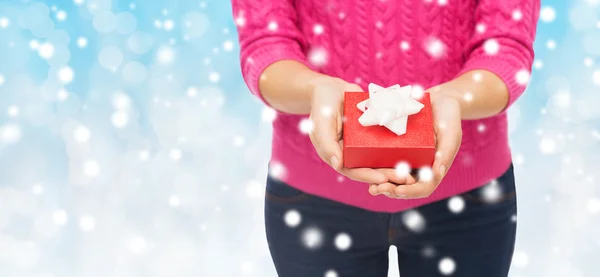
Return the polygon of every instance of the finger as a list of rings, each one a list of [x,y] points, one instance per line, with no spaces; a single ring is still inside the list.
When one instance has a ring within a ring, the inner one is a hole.
[[[408,176],[400,174],[398,174],[396,170],[391,168],[384,168],[380,169],[376,169],[382,173],[387,177],[389,182],[399,185],[401,184],[405,184]]]
[[[362,90],[362,89],[359,85],[355,84],[348,84],[347,86],[346,84],[345,90],[349,92],[361,92]]]
[[[311,117],[308,119],[312,121],[313,127],[309,135],[310,139],[318,154],[322,159],[336,170],[339,170],[341,166],[342,157],[342,150],[338,143],[336,121],[335,116],[324,116],[319,112],[311,113]]]
[[[345,168],[343,167],[338,171],[342,174],[353,180],[366,183],[379,184],[384,183],[388,181],[387,177],[382,173],[375,169],[367,168]]]
[[[406,185],[396,186],[394,189],[394,193],[398,198],[407,199],[411,199],[424,198],[430,196],[433,192],[437,186],[434,182],[418,182],[411,185]]]
[[[368,190],[371,195],[375,196],[379,194],[377,188],[378,185],[376,184],[370,184],[369,189],[370,190]]]
[[[378,193],[383,194],[386,196],[393,198],[396,198],[397,196],[395,192],[395,188],[398,186],[396,185],[388,182],[377,185],[377,189]]]

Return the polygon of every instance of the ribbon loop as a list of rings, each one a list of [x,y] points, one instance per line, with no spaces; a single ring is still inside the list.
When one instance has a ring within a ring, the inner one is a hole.
[[[396,85],[385,88],[371,83],[368,87],[370,98],[357,104],[357,108],[363,112],[359,120],[361,126],[373,126],[375,125],[384,126],[396,134],[401,135],[406,133],[406,128],[408,116],[420,112],[424,105],[410,96],[412,91],[412,86],[404,86]]]

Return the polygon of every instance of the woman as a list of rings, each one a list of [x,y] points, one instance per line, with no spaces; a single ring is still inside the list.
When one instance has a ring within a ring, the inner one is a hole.
[[[525,90],[534,55],[532,47],[540,5],[539,0],[351,0],[347,1],[313,0],[233,0],[233,11],[240,38],[242,72],[250,91],[278,113],[274,125],[272,156],[266,194],[265,218],[268,243],[279,276],[288,277],[302,276],[387,276],[389,245],[397,246],[401,276],[507,276],[515,241],[516,198],[510,150],[508,143],[506,110]],[[437,146],[432,178],[425,180],[397,174],[394,169],[344,168],[341,144],[343,91],[364,91],[369,83],[390,86],[396,84],[425,88],[431,95]]]

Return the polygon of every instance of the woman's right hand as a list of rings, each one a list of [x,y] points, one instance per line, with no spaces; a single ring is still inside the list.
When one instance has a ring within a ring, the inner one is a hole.
[[[315,79],[311,84],[311,92],[310,90],[311,104],[310,119],[313,125],[312,130],[309,135],[312,143],[321,159],[331,166],[335,170],[349,178],[354,180],[371,184],[381,184],[389,181],[388,177],[389,173],[382,170],[378,170],[369,168],[361,168],[351,169],[343,167],[343,153],[342,149],[343,145],[342,135],[344,92],[349,91],[362,91],[360,86],[346,82],[340,79],[326,76]]]

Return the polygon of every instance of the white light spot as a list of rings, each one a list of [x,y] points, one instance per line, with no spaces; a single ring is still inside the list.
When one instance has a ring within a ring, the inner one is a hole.
[[[19,108],[15,105],[10,105],[7,110],[7,115],[8,113],[9,117],[17,117],[19,114]],[[0,84],[2,84],[1,81]]]
[[[47,42],[46,42],[44,43],[43,43],[37,48],[39,56],[44,59],[49,59],[53,56],[54,52],[54,46],[51,44]]]
[[[530,76],[530,72],[528,70],[522,69],[517,72],[515,76],[516,81],[519,85],[526,86],[529,81]]]
[[[511,217],[511,222],[517,222],[517,215],[515,214],[514,213]]]
[[[592,72],[592,79],[593,83],[597,86],[600,86],[600,70],[599,70]]]
[[[499,51],[500,46],[497,40],[495,39],[489,39],[484,43],[483,47],[486,54],[491,55],[496,55]]]
[[[345,251],[349,249],[351,247],[352,241],[351,236],[345,233],[339,233],[335,238],[334,243],[337,249],[341,251]]]
[[[64,84],[68,84],[72,82],[74,77],[74,72],[70,67],[66,66],[63,66],[58,72],[58,80]]]
[[[463,198],[459,196],[454,196],[448,200],[448,207],[451,212],[456,214],[460,213],[464,210],[465,206],[465,202]]]
[[[40,46],[40,43],[36,40],[34,39],[29,42],[29,47],[33,50],[38,50]]]
[[[252,180],[250,181],[249,181],[247,186],[246,189],[246,193],[248,197],[253,198],[259,198],[264,197],[264,193],[265,189],[264,184],[256,180]]]
[[[418,173],[419,179],[419,181],[428,182],[434,181],[433,180],[433,172],[431,168],[426,166],[419,169]]]
[[[502,190],[497,181],[495,180],[488,184],[483,187],[481,191],[481,196],[486,203],[494,203],[498,201],[499,201],[502,196]]]
[[[235,23],[238,27],[242,27],[245,26],[246,22],[246,19],[243,17],[240,16],[235,19]]]
[[[324,117],[328,118],[333,115],[333,111],[332,107],[328,106],[326,106],[322,108],[321,113]]]
[[[544,68],[543,67],[543,62],[540,60],[535,60],[533,66],[534,64],[534,68],[539,70],[540,69]]]
[[[232,51],[234,47],[234,43],[232,41],[228,40],[223,43],[223,47],[224,51],[228,51],[226,52]]]
[[[138,158],[142,161],[147,161],[149,159],[150,155],[149,151],[147,150],[141,150],[138,155]]]
[[[56,18],[58,21],[62,21],[66,20],[67,16],[67,13],[65,11],[61,10],[56,13]]]
[[[169,156],[172,160],[177,161],[181,159],[183,154],[181,150],[179,149],[171,149],[169,152]]]
[[[412,98],[419,99],[420,99],[423,97],[424,93],[424,89],[422,86],[418,85],[412,85],[411,88],[412,86],[411,94],[410,94]]]
[[[286,212],[284,216],[284,221],[287,226],[293,228],[298,227],[301,222],[302,218],[300,213],[296,210],[290,210]]]
[[[127,244],[128,249],[131,253],[136,254],[141,254],[145,252],[147,245],[147,244],[144,238],[138,236],[138,237],[131,238]]]
[[[270,123],[274,121],[275,120],[277,116],[277,111],[272,108],[268,107],[264,107],[262,113],[262,120],[263,120]]]
[[[310,63],[315,66],[317,67],[321,67],[327,64],[328,60],[328,54],[326,50],[321,48],[316,48],[311,50],[308,54],[308,58]]]
[[[408,176],[412,170],[410,164],[406,162],[402,161],[403,162],[399,162],[395,167],[395,172],[397,176],[402,177]]]
[[[481,34],[485,32],[486,30],[486,25],[482,23],[478,23],[476,26],[476,31]]]
[[[211,72],[208,77],[210,82],[215,83],[219,82],[220,80],[220,74],[217,72]]]
[[[270,31],[274,31],[278,29],[278,24],[275,22],[271,22],[268,24],[268,28]]]
[[[84,2],[84,0],[74,0],[75,5],[79,6],[83,4]]]
[[[285,175],[286,171],[285,167],[280,163],[278,162],[271,162],[269,168],[269,174],[272,178],[276,179],[280,179]]]
[[[313,31],[315,35],[319,35],[323,33],[324,32],[324,28],[321,24],[317,24],[313,27]]]
[[[157,53],[157,59],[160,63],[164,64],[168,64],[173,62],[175,58],[175,54],[173,50],[169,47],[164,46],[159,49]]]
[[[405,212],[402,214],[402,220],[404,224],[406,227],[414,232],[420,232],[424,230],[426,223],[425,225],[425,220],[424,218],[418,211],[414,210],[410,210]]]
[[[57,99],[62,101],[67,99],[68,97],[68,92],[66,90],[62,89],[60,89],[57,93]]]
[[[97,161],[93,160],[89,160],[85,162],[84,161],[83,170],[84,174],[90,177],[97,177],[100,173],[101,169],[99,164]]]
[[[53,220],[54,223],[58,225],[65,225],[68,219],[68,216],[66,211],[61,209],[54,211],[52,216]]]
[[[315,227],[310,227],[306,229],[305,229],[302,234],[302,241],[305,247],[309,248],[310,249],[314,249],[318,248],[322,245],[323,241],[323,236],[322,231],[318,229]]]
[[[177,196],[170,196],[168,200],[170,206],[172,207],[176,207],[180,206],[181,202],[180,203],[180,198]]]
[[[10,123],[1,127],[0,132],[1,130],[1,138],[3,142],[8,143],[14,143],[20,140],[21,136],[21,130],[19,126],[15,124]]]
[[[241,136],[236,136],[234,139],[234,146],[239,147],[243,146],[245,143],[245,139]]]
[[[546,47],[551,50],[555,49],[556,47],[556,42],[553,40],[548,40],[546,44]]]
[[[5,78],[3,74],[0,74],[0,86],[2,86],[5,82]]]
[[[474,73],[473,76],[473,80],[476,82],[481,82],[483,78],[482,74],[478,72],[476,73]]]
[[[592,58],[590,57],[586,57],[583,62],[586,67],[592,67],[594,64],[594,62]]]
[[[344,177],[340,175],[340,176],[337,177],[337,181],[341,183],[342,182],[343,182],[345,178]]]
[[[549,137],[545,137],[541,139],[539,144],[539,148],[542,154],[551,154],[555,153],[557,149],[557,145],[554,139],[553,139]]]
[[[338,277],[338,273],[334,270],[332,269],[325,271],[324,277]]]
[[[7,28],[10,24],[10,20],[6,17],[0,17],[0,28]]]
[[[590,213],[595,214],[596,214],[600,213],[600,199],[598,198],[591,198],[593,199],[589,199],[587,203],[587,207]]]
[[[406,41],[402,41],[400,44],[400,46],[401,50],[405,51],[410,49],[410,44]]]
[[[174,29],[175,24],[172,19],[168,19],[163,22],[163,26],[166,31],[170,31]]]
[[[456,266],[455,262],[452,258],[448,257],[443,257],[439,262],[438,266],[438,270],[444,275],[452,275],[454,272],[456,268]]]
[[[126,110],[130,108],[131,106],[131,98],[127,95],[121,92],[117,93],[115,93],[112,97],[112,104],[115,109],[120,110]]]
[[[128,114],[122,111],[118,111],[114,113],[113,112],[111,119],[111,121],[114,127],[118,128],[122,128],[126,126],[127,125],[129,121],[129,117]]]
[[[444,43],[440,40],[436,38],[430,38],[426,44],[426,50],[429,55],[434,58],[441,58],[445,53],[446,47]]]
[[[381,59],[383,57],[383,53],[381,52],[377,52],[376,55],[376,59]]]
[[[34,184],[32,188],[32,192],[36,195],[39,195],[43,193],[44,189],[44,187],[40,184]]]
[[[441,6],[446,6],[444,5],[448,4],[448,0],[438,0],[438,4]]]
[[[88,45],[88,41],[87,38],[83,37],[79,37],[76,42],[77,46],[80,48],[84,48]]]
[[[383,28],[383,23],[381,21],[377,21],[376,24],[376,28],[380,29]]]
[[[246,262],[242,262],[241,267],[241,271],[244,273],[249,273],[253,271],[254,266],[251,262],[245,261]]]
[[[472,102],[473,100],[473,94],[470,92],[465,92],[463,96],[464,101],[467,102]]]
[[[513,264],[517,267],[523,268],[527,266],[529,262],[529,258],[527,254],[525,252],[518,250],[516,250],[513,255],[512,260],[512,264]]]
[[[90,131],[86,126],[81,125],[77,127],[76,127],[73,132],[73,136],[76,142],[81,142],[79,143],[86,142],[87,142],[91,136],[91,132]]]
[[[541,21],[548,23],[554,21],[556,17],[556,12],[554,8],[550,6],[544,6],[540,11],[540,17]]]
[[[482,133],[485,132],[486,129],[486,125],[482,123],[481,123],[479,124],[478,124],[477,128],[478,132]]]
[[[314,127],[314,125],[313,121],[307,118],[303,119],[302,119],[299,124],[299,128],[302,134],[309,134],[313,131]]]
[[[513,20],[518,21],[522,19],[523,15],[521,11],[519,10],[515,10],[514,12],[513,10],[512,16]]]
[[[85,232],[92,231],[95,227],[96,223],[94,218],[93,217],[88,215],[85,215],[81,217],[79,221],[79,226],[81,230]]]

